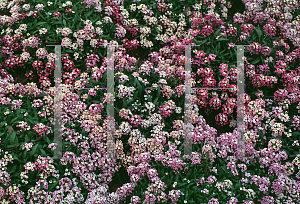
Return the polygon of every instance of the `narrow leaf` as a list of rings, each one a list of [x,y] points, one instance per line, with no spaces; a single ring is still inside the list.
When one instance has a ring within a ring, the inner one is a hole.
[[[139,97],[142,98],[142,88],[140,83],[139,80],[136,79],[136,82],[138,87]]]
[[[41,153],[41,156],[46,157],[47,156],[46,152],[42,149],[40,149]]]
[[[14,144],[15,138],[16,136],[16,132],[13,132],[10,138],[9,137],[10,144]]]
[[[48,23],[46,22],[40,22],[35,25],[42,25]]]
[[[153,103],[153,104],[157,105],[158,98],[156,98]]]
[[[260,36],[262,35],[262,31],[258,28],[254,28],[256,31],[259,37]]]
[[[90,11],[86,13],[86,17],[89,17],[93,12],[94,11]]]
[[[29,151],[28,157],[30,157],[35,153],[38,146],[38,144],[36,144],[30,152]]]
[[[0,125],[0,127],[3,127],[5,123],[5,121],[3,121]],[[1,135],[0,134],[0,136],[1,136]]]
[[[19,117],[17,117],[16,117],[10,121],[12,125],[18,118]]]
[[[220,37],[220,38],[217,39],[217,41],[228,41],[230,39]]]
[[[251,63],[253,64],[257,64],[260,60],[261,59],[256,59],[256,60]]]

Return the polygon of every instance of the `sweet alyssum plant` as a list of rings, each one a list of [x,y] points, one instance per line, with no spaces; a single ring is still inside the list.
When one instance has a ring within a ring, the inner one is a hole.
[[[0,8],[10,11],[11,16],[4,15],[0,17],[1,29],[1,119],[0,128],[1,144],[0,199],[3,203],[215,203],[263,203],[296,202],[299,198],[299,177],[300,153],[298,149],[299,111],[299,55],[297,31],[299,14],[297,2],[264,2],[260,5],[254,2],[244,2],[246,10],[244,14],[236,13],[232,22],[227,22],[227,13],[231,6],[230,2],[171,2],[147,1],[131,2],[97,1],[69,2],[1,1]],[[178,159],[183,153],[185,54],[183,45],[193,43],[203,45],[192,49],[192,86],[207,87],[235,87],[238,71],[235,65],[236,53],[235,44],[250,44],[245,53],[245,121],[246,125],[245,138],[247,162],[237,160],[235,155],[237,140],[235,122],[237,91],[216,91],[200,90],[192,97],[193,151],[190,159]],[[107,55],[107,43],[124,46],[115,49],[115,78],[116,142],[115,147],[118,159],[105,158],[107,151],[106,140],[106,104],[108,97],[104,90],[95,90],[106,85]],[[55,68],[53,47],[44,46],[53,43],[62,44],[62,83],[64,88],[62,92],[63,159],[54,160],[50,157],[59,144],[53,143],[53,128],[55,87],[53,74]],[[235,130],[218,135],[217,130],[206,122],[207,115],[212,115],[213,124],[228,126]],[[145,50],[147,60],[140,62],[126,53],[139,47]],[[118,188],[113,190],[109,185],[114,181],[126,177]],[[17,77],[20,83],[14,83],[15,76],[27,76],[21,80]],[[273,6],[283,8],[278,13],[274,12]],[[79,90],[86,87],[95,87],[95,89]]]

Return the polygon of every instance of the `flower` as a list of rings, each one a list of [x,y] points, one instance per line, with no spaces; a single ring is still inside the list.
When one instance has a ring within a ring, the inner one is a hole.
[[[22,150],[26,149],[26,151],[30,151],[31,147],[32,149],[33,143],[31,142],[29,143],[25,143],[22,148]]]

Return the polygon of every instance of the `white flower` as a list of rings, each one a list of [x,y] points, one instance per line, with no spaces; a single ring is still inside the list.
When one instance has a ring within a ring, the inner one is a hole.
[[[132,11],[136,11],[136,4],[131,4],[130,7],[131,12]]]
[[[92,21],[88,20],[84,21],[84,23],[85,25],[90,24],[92,24]]]
[[[67,6],[72,6],[72,2],[70,1],[68,1],[64,4]]]
[[[61,32],[62,29],[61,28],[57,28],[56,31],[57,34]]]

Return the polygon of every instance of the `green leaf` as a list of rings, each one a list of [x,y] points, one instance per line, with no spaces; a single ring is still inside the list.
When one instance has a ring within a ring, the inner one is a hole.
[[[0,127],[3,127],[6,122],[7,121],[3,121],[0,125]]]
[[[25,109],[17,109],[21,111],[20,112],[21,114],[27,112],[27,110]]]
[[[76,22],[77,23],[79,17],[78,16],[77,14],[74,18],[72,26],[73,28]]]
[[[40,22],[35,25],[42,25],[48,23],[46,22]]]
[[[49,145],[50,143],[51,145],[51,143],[50,139],[46,136],[44,137]]]
[[[202,46],[204,44],[208,41],[208,40],[206,39],[200,42]]]
[[[188,189],[193,185],[196,183],[192,182],[189,184],[188,183],[187,189]]]
[[[28,121],[34,125],[36,125],[36,123],[32,120],[28,118],[27,119]]]
[[[18,157],[14,156],[14,160],[16,160],[20,162],[21,163],[24,161],[21,161]],[[16,165],[13,166],[16,167],[18,166]],[[14,167],[13,170],[12,171],[16,169]]]
[[[73,5],[74,12],[75,11],[77,11],[77,3]],[[76,17],[76,16],[75,15],[75,17]]]
[[[123,99],[123,103],[125,108],[129,107],[128,106],[124,97],[121,99]]]
[[[230,39],[220,37],[220,38],[217,39],[217,41],[228,41]]]
[[[253,65],[258,63],[260,60],[261,59],[257,59],[251,63],[253,64]]]
[[[46,152],[42,149],[40,149],[41,153],[41,156],[46,157],[47,156]]]
[[[139,81],[140,80],[135,79],[138,87],[139,97],[142,98],[142,87]]]
[[[219,35],[221,32],[221,28],[217,30],[216,31],[213,36],[215,37]]]
[[[72,50],[66,50],[66,54],[67,53],[73,54],[75,52]]]
[[[15,137],[15,143],[13,144],[19,144],[19,142],[18,137]]]
[[[10,145],[6,146],[6,148],[12,148],[16,146],[14,145]]]
[[[13,126],[13,123],[19,118],[17,117],[16,117],[10,121]]]
[[[86,13],[85,16],[88,17],[94,12],[92,11],[90,11]]]
[[[63,19],[63,24],[66,28],[67,26],[65,19],[64,21]]]
[[[186,185],[186,183],[181,183],[177,185],[179,186],[177,187],[180,187]]]
[[[28,157],[30,157],[35,153],[38,146],[38,144],[36,144],[30,152],[29,151]]]
[[[152,102],[152,96],[148,94],[147,97],[149,102]]]
[[[129,101],[135,101],[137,97],[138,93],[139,92],[135,92],[133,96],[133,99]]]
[[[256,31],[258,35],[259,39],[260,42],[260,40],[262,35],[262,31],[258,28],[254,28]]]
[[[9,139],[10,143],[11,144],[15,144],[14,141],[15,143],[16,132],[14,131],[10,137]]]
[[[292,132],[292,136],[298,138],[300,137],[300,132]]]
[[[153,103],[153,104],[157,105],[158,98],[156,98]]]
[[[30,141],[27,135],[25,137],[25,143],[28,143]]]
[[[56,187],[59,182],[60,181],[57,181],[52,184],[53,186],[48,189],[50,190],[54,189],[54,187]]]
[[[27,156],[26,158],[27,153],[26,149],[23,154],[23,157],[26,163],[27,160]]]
[[[13,165],[13,166],[11,170],[10,169],[11,173],[15,170],[16,170],[17,166],[18,165]],[[16,157],[14,157],[15,160],[20,160]]]

